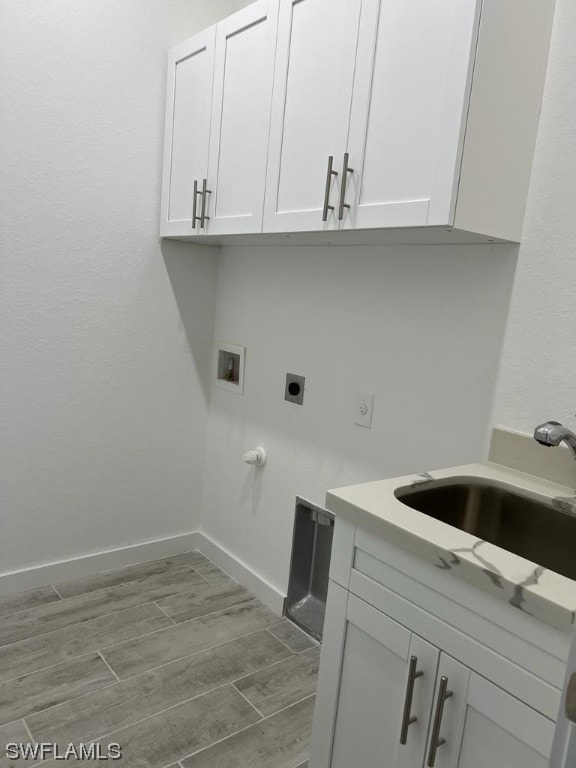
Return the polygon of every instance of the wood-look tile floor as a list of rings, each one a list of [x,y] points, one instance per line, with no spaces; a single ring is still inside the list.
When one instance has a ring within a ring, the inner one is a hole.
[[[11,760],[6,754],[6,743],[56,743],[62,755],[69,745],[118,743],[122,748],[121,766],[143,768],[306,768],[319,656],[317,645],[287,621],[281,620],[221,570],[196,551],[0,598],[0,768],[35,764],[36,760]],[[58,766],[55,760],[46,760],[45,765]],[[99,761],[77,761],[97,765]]]

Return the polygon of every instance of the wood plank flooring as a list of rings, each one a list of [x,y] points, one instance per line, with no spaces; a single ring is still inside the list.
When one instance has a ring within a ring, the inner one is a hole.
[[[201,554],[196,551],[0,598],[0,768],[41,763],[39,758],[12,760],[6,754],[6,743],[55,743],[62,755],[70,744],[98,743],[106,753],[108,743],[120,743],[125,768],[306,768],[319,657],[319,646],[290,623],[278,617]],[[46,754],[45,765],[56,768],[59,763]],[[73,760],[97,766],[98,760]]]

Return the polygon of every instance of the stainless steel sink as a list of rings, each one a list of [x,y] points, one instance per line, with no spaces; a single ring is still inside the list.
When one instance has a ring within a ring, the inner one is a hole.
[[[416,486],[401,488],[396,491],[396,498],[404,504],[427,515],[572,579],[576,579],[576,514],[554,507],[552,503],[522,494],[512,487],[482,479],[462,477],[443,480],[432,480]]]

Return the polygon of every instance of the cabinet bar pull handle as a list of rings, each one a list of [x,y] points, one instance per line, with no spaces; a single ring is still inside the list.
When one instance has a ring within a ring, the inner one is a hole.
[[[201,213],[200,220],[200,227],[205,229],[205,222],[210,220],[210,217],[206,215],[206,198],[208,194],[211,194],[211,190],[207,190],[207,179],[203,179],[202,189],[201,193],[202,197]]]
[[[431,739],[427,767],[434,768],[435,764],[437,749],[441,746],[446,743],[446,739],[440,736],[440,732],[442,725],[443,714],[445,701],[449,698],[453,696],[453,691],[447,690],[448,681],[448,677],[442,676],[440,682],[439,690]]]
[[[571,723],[576,723],[576,673],[571,675],[566,691],[565,704],[565,711],[566,717]]]
[[[198,184],[197,180],[194,181],[193,196],[192,223],[192,228],[195,229],[196,227],[196,223],[201,219],[197,214],[197,199],[198,195],[202,195],[202,192],[198,188]]]
[[[332,176],[338,176],[337,172],[333,170],[333,156],[329,156],[326,180],[324,201],[323,210],[322,221],[327,221],[328,217],[328,210],[333,211],[335,207],[329,204],[331,183]]]
[[[348,173],[353,173],[354,169],[349,166],[349,153],[345,153],[344,155],[342,176],[340,196],[338,218],[341,221],[344,217],[344,209],[349,209],[350,205],[345,202],[346,195],[347,181]]]
[[[408,732],[409,727],[417,721],[417,717],[411,715],[411,711],[413,698],[415,681],[424,675],[423,671],[417,669],[418,660],[416,656],[411,656],[409,666],[409,671],[406,691],[404,708],[400,739],[400,745],[407,745]]]

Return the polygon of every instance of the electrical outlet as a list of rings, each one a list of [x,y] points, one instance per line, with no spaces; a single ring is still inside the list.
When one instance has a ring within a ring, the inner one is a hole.
[[[374,395],[367,393],[357,393],[355,403],[354,420],[354,424],[367,428],[371,428],[374,399]]]

